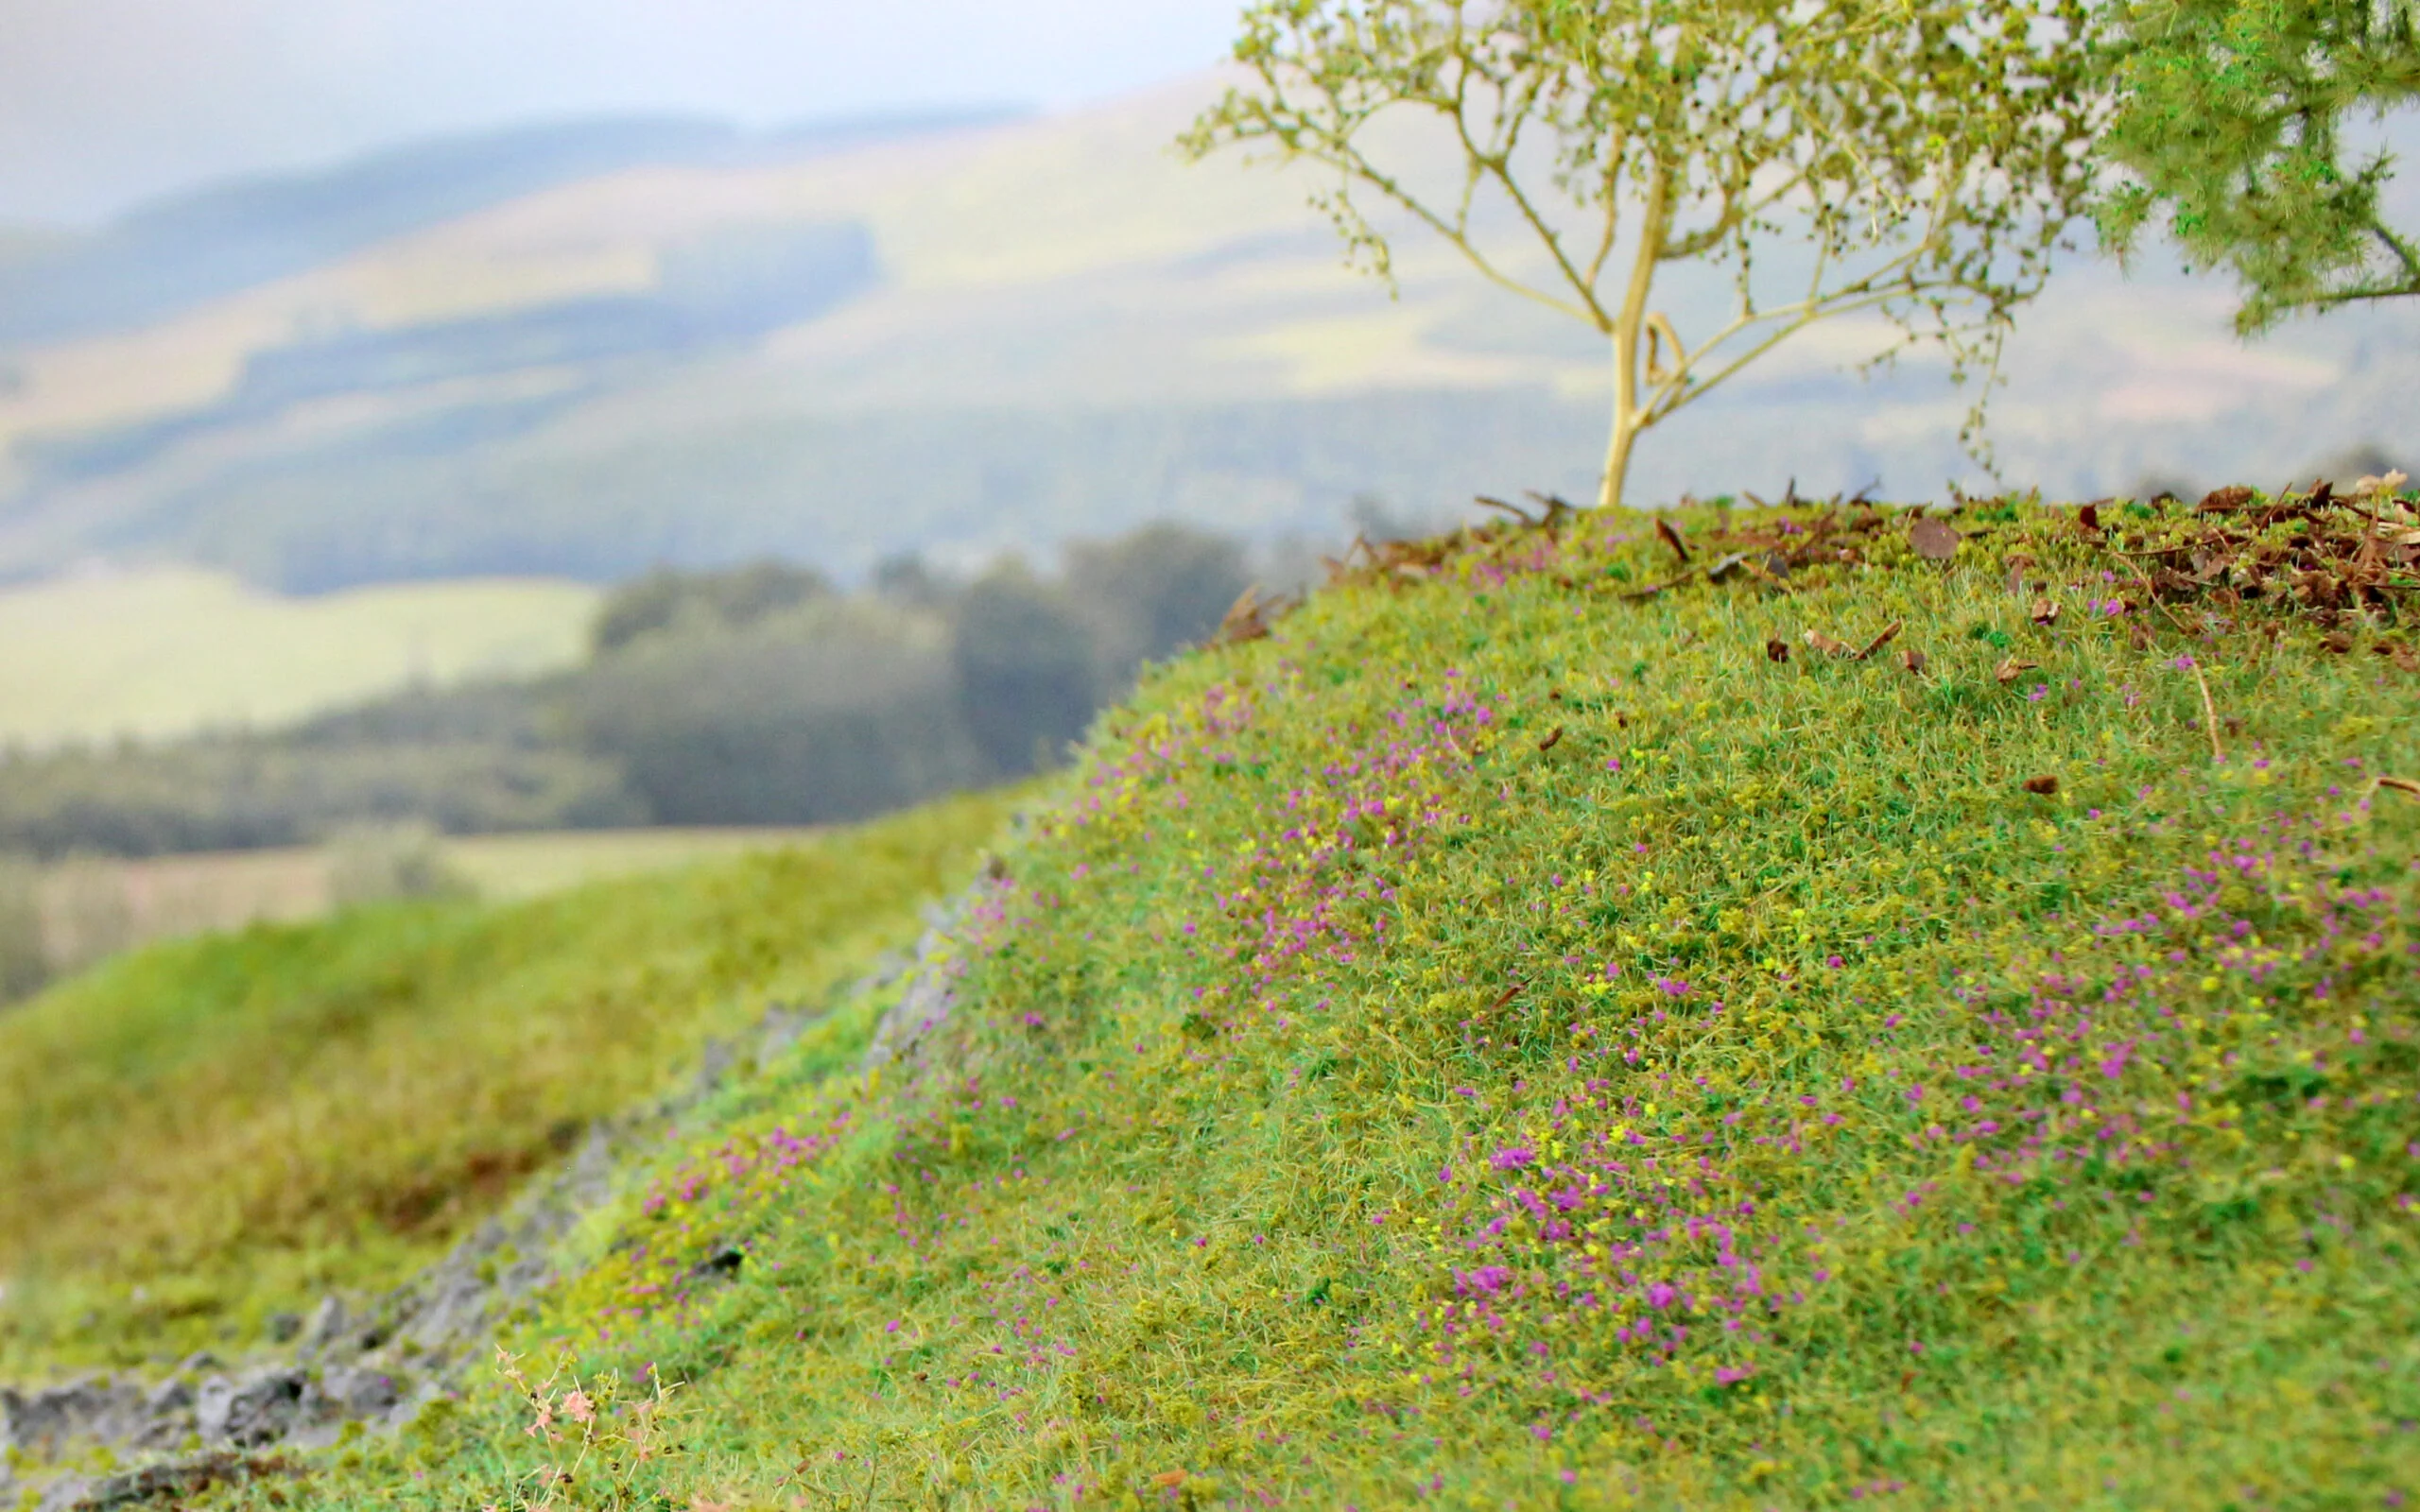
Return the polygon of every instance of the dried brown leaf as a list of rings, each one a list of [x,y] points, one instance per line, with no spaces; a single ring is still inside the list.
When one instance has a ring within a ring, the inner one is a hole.
[[[1564,728],[1557,725],[1537,746],[1538,750],[1542,753],[1552,749],[1564,737]]]
[[[1860,650],[1856,653],[1857,660],[1870,660],[1873,655],[1895,639],[1905,627],[1903,621],[1893,621]]]
[[[1260,599],[1257,587],[1247,587],[1226,612],[1212,639],[1212,645],[1231,645],[1263,638],[1270,632],[1265,615],[1269,607]]]
[[[2046,597],[2037,600],[2031,610],[2031,617],[2033,623],[2046,628],[2054,625],[2061,612],[2060,605],[2055,601]]]
[[[2026,672],[2037,669],[2038,664],[2029,662],[2021,662],[2014,658],[2006,659],[1995,671],[1996,680],[2003,684],[2011,682]]]
[[[2054,776],[2044,775],[2027,779],[2023,784],[2024,789],[2029,793],[2040,796],[2050,796],[2057,793],[2060,781]]]
[[[2232,512],[2247,506],[2253,498],[2253,491],[2248,486],[2235,485],[2212,490],[2202,499],[2197,507],[2201,512],[2213,513]]]
[[[1945,560],[1955,555],[1962,539],[1959,531],[1945,522],[1927,516],[1919,516],[1910,523],[1909,532],[1910,543],[1919,556],[1931,560]]]
[[[1843,642],[1824,632],[1810,628],[1803,632],[1802,640],[1809,648],[1828,656],[1837,657],[1851,657],[1855,655],[1854,648]]]
[[[1912,648],[1903,649],[1899,661],[1903,669],[1912,675],[1923,675],[1927,665],[1927,659],[1924,653]]]
[[[1766,644],[1765,650],[1769,661],[1778,663],[1786,663],[1790,658],[1790,647],[1787,643],[1777,638],[1769,638]]]
[[[1656,533],[1675,553],[1683,565],[1687,565],[1691,558],[1689,550],[1681,535],[1668,521],[1659,518],[1656,523]]]
[[[2377,779],[2377,786],[2384,788],[2389,788],[2420,799],[2420,781],[2392,776],[2382,776]]]

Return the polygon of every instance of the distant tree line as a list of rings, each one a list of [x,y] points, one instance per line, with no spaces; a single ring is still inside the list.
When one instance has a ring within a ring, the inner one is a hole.
[[[355,825],[421,822],[450,833],[665,824],[805,824],[856,819],[959,788],[1019,777],[1058,762],[1104,703],[1123,695],[1141,666],[1206,636],[1250,579],[1238,544],[1181,526],[1160,525],[1069,549],[1054,574],[1011,559],[968,581],[905,558],[885,565],[861,591],[842,592],[812,570],[770,561],[719,572],[654,572],[610,593],[595,620],[589,659],[578,669],[533,681],[412,691],[284,730],[0,756],[0,850],[49,859],[83,850],[128,856],[310,843]]]

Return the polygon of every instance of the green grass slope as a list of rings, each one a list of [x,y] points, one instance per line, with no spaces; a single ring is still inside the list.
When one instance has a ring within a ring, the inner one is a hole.
[[[790,1074],[659,1173],[513,1346],[529,1391],[497,1382],[405,1435],[219,1499],[346,1507],[596,1506],[2379,1507],[2420,1480],[2420,796],[2374,780],[2420,774],[2411,635],[2345,618],[2329,640],[2275,590],[2153,608],[2129,562],[2186,595],[2186,557],[2143,556],[2188,524],[2135,507],[2100,541],[2067,510],[1969,509],[1953,560],[1921,560],[1897,520],[1685,519],[1700,565],[1740,549],[1752,565],[1668,589],[1675,554],[1640,517],[1581,520],[1559,540],[1509,530],[1365,569],[1251,644],[1176,663],[1099,730],[1080,769],[978,901],[955,987],[962,1006],[903,1064],[829,1078]],[[2239,563],[2293,550],[2307,524],[2243,517]]]
[[[620,1112],[694,1068],[706,1040],[748,1029],[770,1003],[815,1003],[915,924],[917,903],[959,880],[1005,816],[1007,798],[961,799],[856,829],[792,837],[791,848],[617,881],[496,908],[469,902],[370,906],[315,925],[270,925],[136,952],[0,1015],[0,1381],[23,1381],[64,1366],[171,1360],[193,1349],[251,1346],[273,1312],[304,1310],[324,1291],[390,1287],[505,1201],[520,1178],[562,1153],[593,1119]]]

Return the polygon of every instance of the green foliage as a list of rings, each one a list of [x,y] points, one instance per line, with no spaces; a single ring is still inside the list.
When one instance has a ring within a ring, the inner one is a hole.
[[[1098,634],[1100,659],[1109,677],[1121,679],[1130,669],[1165,659],[1202,639],[1253,581],[1242,549],[1233,541],[1171,524],[1158,524],[1107,541],[1076,543],[1067,550],[1066,593],[1107,625]]]
[[[1066,746],[1081,734],[1097,705],[1100,680],[1093,643],[1083,617],[1063,591],[1038,581],[1019,564],[1010,563],[973,584],[953,607],[950,652],[967,730],[987,762],[1004,772],[1025,772],[1054,765]]]
[[[1869,308],[1947,348],[1961,376],[1972,363],[1994,369],[2014,307],[2040,290],[2056,240],[2086,205],[2097,98],[2087,88],[2092,19],[2079,0],[1950,0],[1790,6],[1768,0],[1690,0],[1647,8],[1547,0],[1260,0],[1247,8],[1234,58],[1257,77],[1199,118],[1182,144],[1197,159],[1227,144],[1262,144],[1336,169],[1340,187],[1321,200],[1357,260],[1391,278],[1392,248],[1357,193],[1438,232],[1493,282],[1587,324],[1611,341],[1616,397],[1600,503],[1617,505],[1634,438],[1818,318]],[[1738,309],[1728,324],[1684,338],[1650,302],[1664,265],[1711,259],[1737,278]],[[1465,170],[1449,188],[1420,184],[1394,162],[1381,134],[1399,114],[1451,131]],[[1815,248],[1803,296],[1777,303],[1753,280],[1758,241],[1795,225]],[[1530,245],[1522,257],[1489,243],[1480,216],[1490,202],[1510,207]]]
[[[829,581],[814,570],[769,560],[723,573],[696,574],[659,569],[614,591],[598,610],[591,638],[593,650],[601,657],[639,638],[690,625],[737,629],[830,593]]]
[[[491,909],[461,902],[366,906],[323,925],[270,927],[140,951],[0,1015],[0,1380],[23,1378],[42,1364],[172,1358],[196,1347],[251,1343],[268,1313],[305,1310],[322,1290],[390,1286],[503,1201],[521,1177],[555,1159],[592,1119],[618,1112],[687,1070],[708,1038],[745,1029],[770,1001],[811,1005],[913,925],[916,902],[957,879],[1006,814],[1005,796],[966,798],[781,850]]]
[[[1464,540],[1422,572],[1374,571],[1315,598],[1263,641],[1175,663],[1112,717],[976,907],[953,1021],[911,1068],[775,1086],[679,1153],[513,1348],[683,1384],[685,1455],[638,1473],[631,1491],[680,1504],[1746,1507],[2373,1505],[2420,1474],[2420,804],[2371,779],[2420,772],[2405,604],[2347,625],[2342,654],[2274,594],[2181,633],[2145,605],[2118,549],[2152,552],[2197,524],[2147,507],[2100,545],[2068,513],[2018,503],[1966,513],[1950,560],[1922,559],[1894,520],[1852,532],[1814,511],[1677,519],[1703,563],[1760,541],[1805,548],[1786,591],[1741,570],[1659,593],[1674,553],[1634,514]],[[424,1439],[284,1488],[310,1505],[506,1506],[541,1459],[525,1398],[490,1393]]]
[[[812,823],[856,819],[978,783],[991,774],[961,725],[959,695],[937,627],[870,605],[826,602],[771,616],[743,627],[642,638],[565,684],[558,699],[568,728],[583,748],[616,763],[654,820],[671,823]]]
[[[2109,61],[2122,102],[2100,149],[2131,175],[2099,212],[2104,244],[2123,253],[2135,249],[2143,228],[2164,214],[2169,233],[2195,266],[2230,268],[2244,290],[2235,322],[2239,335],[2256,335],[2293,313],[2319,313],[2350,303],[2420,294],[2420,245],[2384,222],[2378,201],[2393,163],[2384,148],[2358,163],[2347,161],[2342,127],[2359,112],[2376,118],[2420,101],[2420,7],[2410,0],[2153,0],[2121,7],[2122,29]]]

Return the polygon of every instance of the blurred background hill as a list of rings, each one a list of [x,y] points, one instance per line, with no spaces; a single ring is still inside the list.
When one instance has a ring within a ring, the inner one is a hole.
[[[1467,278],[1446,250],[1407,244],[1398,300],[1343,268],[1300,176],[1221,159],[1188,168],[1167,145],[1219,84],[1206,74],[1084,110],[925,115],[750,135],[704,119],[602,119],[392,149],[334,170],[202,190],[131,212],[95,234],[31,240],[0,265],[0,428],[10,464],[0,504],[0,575],[40,577],[88,558],[216,566],[262,587],[306,593],[406,578],[531,574],[607,582],[657,565],[709,566],[776,555],[848,579],[906,550],[963,564],[1170,518],[1259,539],[1333,528],[1351,495],[1372,490],[1412,515],[1460,508],[1477,490],[1580,489],[1596,470],[1602,375],[1595,340]],[[2270,478],[2408,428],[2420,317],[2387,307],[2295,326],[2249,349],[2226,334],[2229,290],[2148,262],[2132,279],[2081,252],[2021,320],[1994,430],[2009,477],[2085,497],[2157,475]],[[1639,462],[1643,498],[1737,489],[1921,492],[1980,477],[1954,445],[1964,401],[1926,360],[1869,384],[1842,369],[1884,344],[1880,327],[1850,321],[1814,329],[1656,436]],[[1681,329],[1718,315],[1721,288],[1675,284]]]

